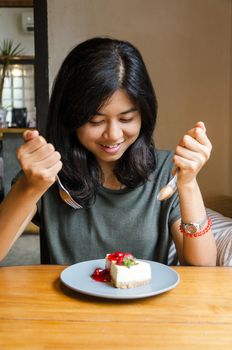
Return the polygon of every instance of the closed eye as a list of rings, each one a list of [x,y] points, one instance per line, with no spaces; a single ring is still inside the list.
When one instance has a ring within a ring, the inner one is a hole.
[[[90,120],[89,123],[96,126],[99,125],[103,124],[104,122],[104,120],[98,121]]]
[[[120,118],[120,121],[123,123],[129,123],[133,121],[134,119],[134,117],[129,117],[131,118]]]
[[[89,123],[93,125],[97,125],[95,126],[103,124],[105,121],[105,119],[100,115],[96,114],[95,116],[90,119]]]
[[[118,115],[120,123],[129,123],[133,121],[137,112],[137,109],[135,108],[130,108],[129,110],[122,112]],[[101,125],[105,123],[105,117],[107,117],[104,113],[98,112],[95,113],[95,114],[89,122],[91,124],[95,126]]]

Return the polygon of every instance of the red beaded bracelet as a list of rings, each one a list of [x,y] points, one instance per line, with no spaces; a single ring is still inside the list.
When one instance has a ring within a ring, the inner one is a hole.
[[[180,224],[179,229],[182,234],[183,233],[186,237],[195,238],[201,236],[205,234],[211,229],[212,225],[212,220],[209,218],[208,217],[207,225],[204,229],[198,232],[192,233],[193,234],[184,231],[183,227]]]

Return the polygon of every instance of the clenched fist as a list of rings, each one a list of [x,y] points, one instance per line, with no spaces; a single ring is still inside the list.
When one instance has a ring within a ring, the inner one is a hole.
[[[18,149],[16,153],[17,158],[20,165],[25,175],[25,180],[28,186],[40,189],[38,190],[46,191],[55,181],[57,173],[61,170],[62,166],[61,158],[60,153],[55,150],[53,145],[47,142],[43,136],[39,135],[38,131],[34,130],[26,130],[23,135],[25,141]]]
[[[206,134],[206,130],[205,126],[203,122],[197,122],[195,126],[186,133],[181,139],[178,144],[176,148],[175,153],[173,160],[175,165],[178,170],[178,183],[185,184],[189,183],[194,180],[201,169],[207,161],[209,159],[212,148],[211,143]]]

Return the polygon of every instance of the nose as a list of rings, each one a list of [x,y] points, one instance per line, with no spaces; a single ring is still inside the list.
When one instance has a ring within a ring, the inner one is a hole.
[[[118,141],[122,138],[123,134],[123,132],[120,124],[116,121],[109,121],[111,122],[107,123],[106,127],[103,133],[104,138],[109,141],[113,142]]]

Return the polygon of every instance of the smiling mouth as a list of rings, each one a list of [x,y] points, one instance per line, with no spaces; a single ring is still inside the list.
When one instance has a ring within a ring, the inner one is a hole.
[[[110,145],[101,144],[101,148],[107,153],[117,153],[121,147],[122,143],[116,143],[118,144]]]
[[[117,148],[120,144],[119,142],[118,144],[110,145],[104,145],[104,144],[101,146],[112,149]]]

